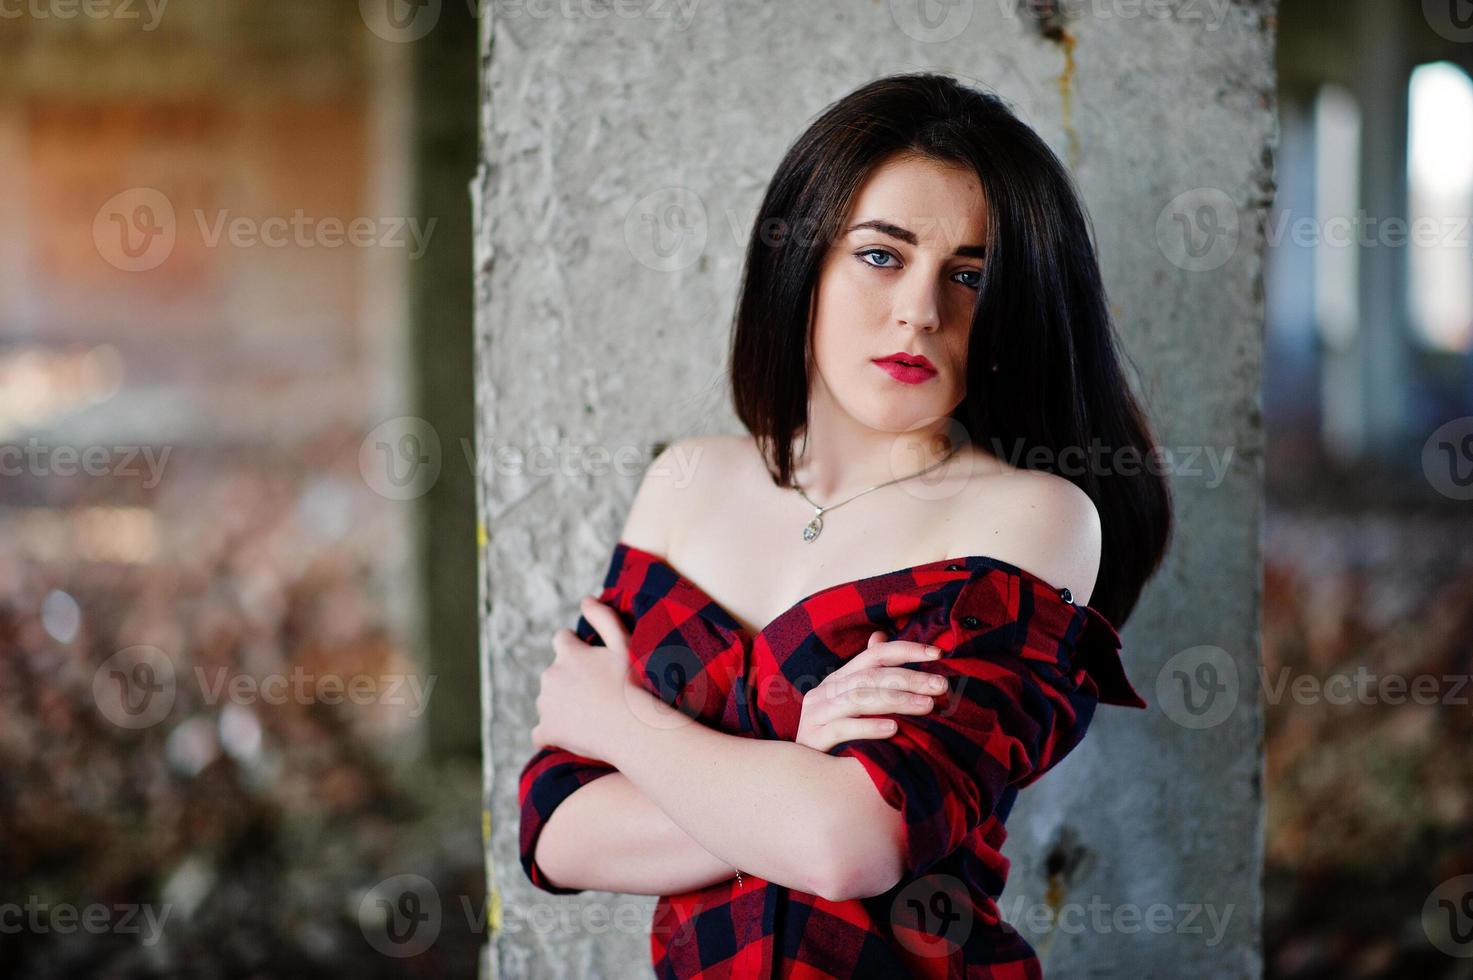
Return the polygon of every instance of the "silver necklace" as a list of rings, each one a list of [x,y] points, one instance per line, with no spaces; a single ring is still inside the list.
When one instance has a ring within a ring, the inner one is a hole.
[[[814,517],[805,525],[802,532],[803,540],[810,543],[817,539],[823,528],[822,515],[827,511],[834,510],[864,494],[883,487],[922,475],[939,466],[960,450],[961,446],[957,445],[941,459],[917,472],[867,488],[838,503],[826,506],[819,505],[811,499],[795,481],[790,484],[815,511]]]

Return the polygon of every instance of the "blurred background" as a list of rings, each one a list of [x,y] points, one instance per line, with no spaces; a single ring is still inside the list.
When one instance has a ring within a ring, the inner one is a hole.
[[[1473,7],[1455,0],[1403,3],[1282,0],[1278,54],[1280,139],[1276,162],[1277,199],[1266,225],[1263,409],[1268,438],[1262,673],[1266,739],[1265,954],[1267,976],[1290,978],[1471,977],[1473,869],[1473,526],[1473,19]],[[1452,919],[1446,936],[1430,926]]]
[[[263,975],[474,976],[487,921],[480,794],[470,208],[479,111],[475,3],[446,3],[427,34],[406,34],[399,6],[345,0],[78,3],[26,0],[0,7],[0,541],[0,975],[46,977]],[[1266,238],[1263,412],[1269,435],[1262,690],[1266,705],[1266,975],[1287,978],[1473,977],[1468,936],[1439,947],[1422,913],[1464,893],[1473,865],[1473,689],[1473,532],[1473,15],[1461,1],[1283,0],[1279,10],[1280,136],[1277,205],[1261,217]],[[385,942],[379,926],[407,874],[439,898],[438,930],[426,943]],[[1430,680],[1433,697],[1399,697],[1385,679]]]
[[[412,45],[348,1],[26,3],[0,7],[0,380],[0,904],[0,974],[35,977],[214,976],[474,976],[486,919],[480,788],[471,360],[470,182],[477,141],[477,40],[472,9],[448,3],[436,31]],[[423,951],[374,941],[383,884],[408,873],[429,881],[442,904],[438,933]]]

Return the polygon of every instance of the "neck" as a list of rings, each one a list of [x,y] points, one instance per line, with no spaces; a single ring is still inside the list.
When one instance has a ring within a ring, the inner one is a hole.
[[[806,431],[800,431],[794,442],[794,480],[808,495],[826,506],[869,487],[912,476],[939,462],[959,448],[947,438],[959,433],[946,417],[924,427],[897,433],[874,429],[858,423],[848,415],[812,413]],[[940,466],[926,475],[934,478],[947,470]]]

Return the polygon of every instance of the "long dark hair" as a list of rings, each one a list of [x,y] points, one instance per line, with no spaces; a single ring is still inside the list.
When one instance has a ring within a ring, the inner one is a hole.
[[[873,170],[896,154],[911,153],[968,168],[978,176],[988,207],[986,252],[970,332],[966,396],[952,414],[974,443],[1019,466],[1056,472],[1088,492],[1100,513],[1103,535],[1100,572],[1090,603],[1116,625],[1123,625],[1165,552],[1172,521],[1169,485],[1152,467],[1154,438],[1121,368],[1088,220],[1070,174],[1043,140],[998,98],[938,73],[909,73],[878,78],[829,106],[789,149],[769,184],[749,241],[731,337],[730,378],[736,413],[766,455],[775,485],[788,486],[793,474],[793,438],[807,423],[811,351],[810,304],[825,254],[839,233],[854,195]],[[1110,462],[1099,473],[1093,446]]]

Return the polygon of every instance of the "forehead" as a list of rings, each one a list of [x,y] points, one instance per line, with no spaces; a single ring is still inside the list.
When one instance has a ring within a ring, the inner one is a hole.
[[[922,244],[950,248],[960,244],[982,242],[986,237],[988,210],[981,184],[974,171],[952,163],[914,155],[902,155],[887,160],[872,171],[855,195],[845,227],[871,219],[883,219],[914,232]]]

